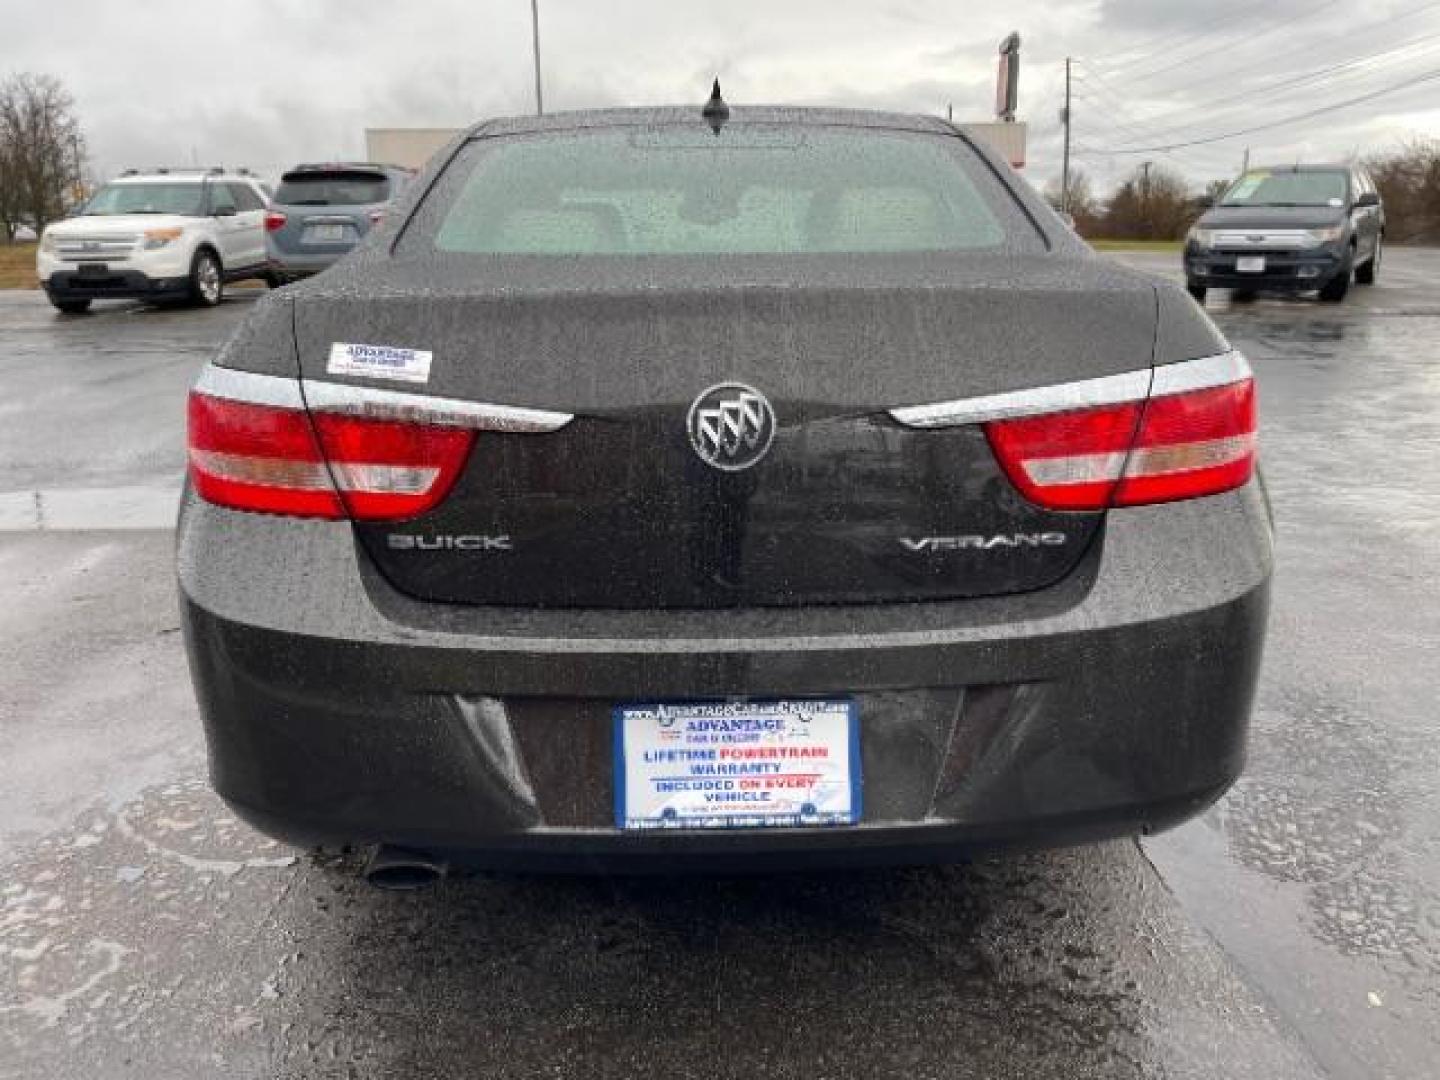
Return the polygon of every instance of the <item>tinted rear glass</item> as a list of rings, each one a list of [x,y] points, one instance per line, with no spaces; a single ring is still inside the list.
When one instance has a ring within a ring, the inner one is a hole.
[[[901,132],[835,127],[736,125],[716,136],[704,127],[628,128],[479,140],[462,149],[437,197],[444,210],[421,215],[433,226],[431,241],[438,251],[475,254],[610,255],[967,251],[1041,245],[1037,234],[984,163],[959,139]]]
[[[289,205],[362,205],[385,202],[390,196],[390,180],[382,174],[359,172],[323,172],[286,173],[282,180],[273,202]]]
[[[1243,175],[1226,193],[1220,205],[1252,206],[1279,205],[1326,206],[1341,206],[1346,199],[1348,174],[1342,171],[1274,172],[1258,170]]]

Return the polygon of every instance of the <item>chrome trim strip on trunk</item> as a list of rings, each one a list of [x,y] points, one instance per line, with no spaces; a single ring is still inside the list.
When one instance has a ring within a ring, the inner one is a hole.
[[[311,409],[321,412],[338,413],[365,418],[515,433],[543,433],[557,431],[574,419],[573,414],[539,409],[428,396],[390,390],[311,380],[301,381],[303,394]]]
[[[917,428],[951,427],[1048,413],[1065,412],[1142,400],[1149,396],[1161,396],[1228,384],[1249,377],[1252,371],[1241,353],[1233,351],[1160,367],[1139,369],[1114,375],[992,395],[892,409],[889,416],[905,426]]]
[[[559,430],[575,418],[570,413],[436,397],[367,387],[247,372],[209,364],[201,371],[193,390],[213,397],[280,408],[302,409],[374,419],[516,433],[543,433]]]
[[[212,363],[203,368],[193,387],[194,391],[213,397],[247,403],[300,410],[305,407],[298,380],[279,376],[253,373],[216,366]]]
[[[1244,355],[1236,349],[1222,354],[1162,366],[1154,369],[1154,381],[1150,391],[1151,398],[1221,386],[1251,378],[1253,373]]]

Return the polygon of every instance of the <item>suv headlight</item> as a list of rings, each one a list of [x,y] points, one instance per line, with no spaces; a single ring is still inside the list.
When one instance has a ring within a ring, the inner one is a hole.
[[[162,248],[180,238],[184,230],[178,227],[146,229],[143,234],[143,249],[152,250]]]
[[[1192,227],[1187,236],[1188,241],[1203,249],[1208,249],[1214,244],[1215,230],[1206,228]]]
[[[1307,230],[1305,234],[1307,241],[1307,246],[1317,246],[1338,241],[1342,238],[1344,229],[1338,225],[1326,228]]]

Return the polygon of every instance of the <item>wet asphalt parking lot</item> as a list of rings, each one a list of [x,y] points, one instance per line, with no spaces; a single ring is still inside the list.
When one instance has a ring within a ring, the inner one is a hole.
[[[610,879],[479,877],[404,896],[370,890],[347,861],[300,855],[271,844],[234,820],[204,785],[204,751],[181,655],[172,583],[170,522],[183,463],[183,394],[194,373],[250,306],[241,293],[212,313],[100,304],[90,317],[58,319],[37,294],[0,292],[0,831],[0,1077],[930,1077],[1424,1078],[1440,1075],[1440,397],[1440,251],[1389,251],[1380,282],[1337,306],[1271,297],[1242,305],[1216,293],[1210,311],[1259,373],[1265,464],[1278,523],[1278,565],[1271,631],[1246,778],[1207,816],[1163,837],[1048,853],[993,856],[962,867],[769,877]],[[1174,257],[1126,256],[1132,263],[1173,274]]]

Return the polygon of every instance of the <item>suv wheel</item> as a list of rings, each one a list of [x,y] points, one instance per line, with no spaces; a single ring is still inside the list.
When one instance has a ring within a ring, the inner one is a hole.
[[[91,299],[59,299],[51,298],[50,302],[60,313],[72,315],[85,313],[91,307]]]
[[[1370,260],[1355,270],[1355,283],[1362,285],[1370,285],[1374,283],[1377,277],[1381,261],[1383,242],[1377,237],[1375,250]]]
[[[212,251],[202,249],[193,257],[189,278],[189,291],[192,302],[200,306],[211,307],[218,305],[223,298],[224,286],[222,269],[219,259]]]

